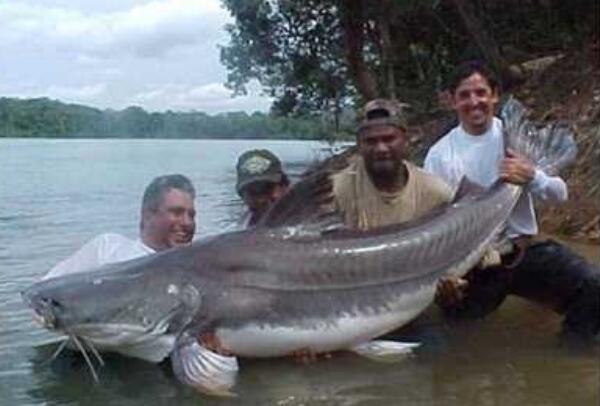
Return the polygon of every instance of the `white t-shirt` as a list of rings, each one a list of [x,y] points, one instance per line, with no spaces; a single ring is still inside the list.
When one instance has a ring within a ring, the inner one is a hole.
[[[47,279],[74,273],[92,270],[109,263],[119,262],[132,259],[150,254],[155,253],[155,250],[147,246],[139,239],[133,240],[121,235],[112,233],[106,233],[98,236],[89,241],[70,257],[60,262],[45,275],[42,279]]]
[[[491,127],[482,135],[473,135],[466,132],[462,126],[458,125],[431,147],[425,159],[424,169],[441,177],[456,190],[463,176],[485,187],[492,185],[499,178],[499,166],[505,155],[504,143],[502,131],[502,123],[498,118],[494,118]],[[536,169],[534,179],[526,186],[525,190],[516,205],[508,221],[507,232],[510,237],[521,235],[534,235],[538,233],[538,228],[533,203],[532,195],[541,200],[551,202],[558,202],[565,201],[568,196],[566,183],[559,177],[546,175],[542,170]]]

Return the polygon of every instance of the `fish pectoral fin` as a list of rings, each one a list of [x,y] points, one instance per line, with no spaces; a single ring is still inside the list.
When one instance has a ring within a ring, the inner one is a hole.
[[[179,380],[201,392],[211,395],[222,396],[236,396],[230,389],[235,385],[238,369],[238,362],[236,356],[226,356],[210,351],[199,344],[197,339],[184,332],[178,339],[171,357],[172,366],[175,374]]]
[[[383,362],[396,362],[401,360],[412,354],[414,349],[420,346],[420,343],[410,343],[387,340],[372,340],[347,349],[350,351],[373,360]]]

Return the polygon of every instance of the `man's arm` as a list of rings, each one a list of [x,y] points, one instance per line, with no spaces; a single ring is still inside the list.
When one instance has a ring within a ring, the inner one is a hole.
[[[526,185],[531,193],[537,198],[543,201],[556,202],[556,203],[566,201],[568,197],[567,187],[564,181],[558,176],[548,176],[543,171],[536,169],[532,163],[527,158],[508,149],[506,156],[501,163],[500,168],[500,178],[505,181],[516,184]]]

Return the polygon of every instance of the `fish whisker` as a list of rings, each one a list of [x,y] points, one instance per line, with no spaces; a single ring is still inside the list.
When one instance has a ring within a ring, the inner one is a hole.
[[[82,336],[81,341],[87,345],[87,346],[95,357],[99,364],[103,367],[105,366],[105,363],[97,350],[92,344],[89,340],[85,340]]]
[[[81,352],[91,372],[93,378],[96,383],[99,383],[99,379],[97,374],[89,357],[85,349],[82,344],[79,340],[76,335],[70,335],[71,338],[77,347]]]
[[[65,348],[69,341],[69,339],[65,339],[67,340],[64,340],[58,345],[56,350],[53,353],[50,358],[46,361],[45,360],[45,364],[48,364],[54,361],[58,356],[64,349]]]

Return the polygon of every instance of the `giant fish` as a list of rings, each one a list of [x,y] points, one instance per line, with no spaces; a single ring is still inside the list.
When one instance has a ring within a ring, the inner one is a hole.
[[[498,182],[484,192],[462,194],[451,203],[417,221],[364,231],[348,230],[339,225],[334,213],[321,213],[308,201],[323,192],[322,174],[315,174],[299,184],[273,208],[262,225],[254,229],[222,234],[187,246],[124,262],[105,266],[97,270],[38,282],[23,292],[24,301],[33,309],[35,317],[47,328],[70,337],[86,356],[85,345],[98,357],[97,350],[119,352],[157,362],[169,355],[176,377],[204,392],[225,392],[233,385],[234,379],[207,379],[213,360],[197,342],[204,333],[214,334],[224,348],[241,357],[277,357],[305,349],[317,353],[353,348],[398,328],[418,316],[433,300],[438,280],[447,274],[462,275],[477,263],[486,249],[500,233],[521,192],[521,187]],[[524,109],[515,99],[504,106],[503,115],[507,146],[530,157],[538,167],[554,174],[573,159],[576,150],[571,134],[566,127],[552,126],[538,130],[525,119]]]

